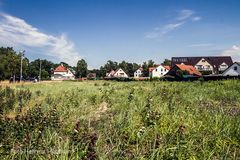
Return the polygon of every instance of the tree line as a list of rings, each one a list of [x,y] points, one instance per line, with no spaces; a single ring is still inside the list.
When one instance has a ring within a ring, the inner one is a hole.
[[[102,66],[98,69],[88,70],[88,66],[86,61],[84,59],[80,59],[75,66],[71,66],[65,62],[55,63],[45,59],[37,59],[30,62],[27,57],[22,56],[22,53],[17,52],[11,47],[0,47],[0,80],[5,80],[15,76],[16,78],[20,78],[21,58],[22,60],[22,75],[24,79],[30,78],[35,77],[33,78],[38,78],[40,74],[40,65],[41,67],[41,79],[44,80],[50,79],[51,75],[56,67],[62,64],[63,65],[71,70],[75,73],[76,77],[86,77],[88,73],[96,73],[97,77],[105,77],[107,72],[121,68],[130,76],[133,76],[135,71],[142,66],[143,72],[143,76],[147,77],[149,73],[148,71],[149,67],[153,67],[156,66],[155,61],[149,60],[140,65],[140,64],[123,61],[119,63],[114,61],[109,60]],[[165,65],[170,65],[171,61],[166,59],[163,63]]]

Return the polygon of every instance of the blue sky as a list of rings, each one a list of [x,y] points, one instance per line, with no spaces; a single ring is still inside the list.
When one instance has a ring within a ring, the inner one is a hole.
[[[46,58],[55,62],[64,61],[74,66],[79,58],[85,58],[91,68],[97,68],[104,64],[109,59],[117,61],[124,60],[139,63],[151,59],[160,64],[165,58],[170,58],[173,56],[195,56],[218,55],[229,55],[233,56],[234,61],[240,61],[240,23],[239,18],[240,12],[239,8],[240,4],[240,0],[170,0],[166,1],[156,0],[73,0],[69,1],[65,0],[0,0],[0,46],[11,46],[18,50],[26,50],[26,56],[32,60],[38,58]]]

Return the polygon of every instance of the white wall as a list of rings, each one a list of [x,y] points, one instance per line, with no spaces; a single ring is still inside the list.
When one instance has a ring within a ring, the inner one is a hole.
[[[151,78],[156,77],[161,77],[165,75],[169,70],[165,69],[164,67],[160,65],[161,66],[156,67],[152,72],[151,76],[153,77]]]
[[[118,69],[117,72],[114,73],[114,77],[123,77],[127,78],[128,76],[122,69]]]
[[[236,63],[235,63],[225,71],[223,72],[223,76],[236,76],[240,75],[240,65]],[[238,70],[234,70],[235,66],[237,69]]]
[[[142,76],[142,72],[139,68],[138,70],[134,72],[134,77],[137,78],[141,77]]]
[[[69,69],[68,72],[53,72],[55,73],[51,76],[51,80],[74,80],[75,78],[75,77],[71,71]]]

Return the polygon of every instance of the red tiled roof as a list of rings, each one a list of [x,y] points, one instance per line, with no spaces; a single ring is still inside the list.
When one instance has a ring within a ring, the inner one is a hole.
[[[150,67],[149,70],[149,72],[151,72],[156,68],[154,67]]]
[[[202,74],[194,67],[190,65],[180,64],[176,64],[176,65],[179,69],[183,71],[187,71],[190,75],[194,75],[201,76]]]
[[[67,72],[68,71],[67,68],[62,65],[58,66],[54,71],[55,72]]]

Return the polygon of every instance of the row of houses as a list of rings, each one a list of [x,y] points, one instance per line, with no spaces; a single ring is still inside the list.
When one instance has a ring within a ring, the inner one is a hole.
[[[168,73],[168,75],[174,75],[177,73],[175,72],[176,68],[180,69],[180,70],[189,72],[189,75],[198,76],[207,75],[211,75],[230,76],[239,76],[240,74],[240,63],[238,62],[233,62],[231,57],[229,56],[212,56],[208,57],[172,57],[172,61],[171,65],[172,69]]]
[[[237,62],[233,63],[232,58],[229,56],[211,56],[205,57],[207,56],[203,57],[172,57],[171,62],[171,66],[158,65],[154,67],[150,67],[149,70],[149,77],[154,78],[159,78],[167,75],[174,76],[178,75],[179,73],[177,72],[182,71],[185,75],[186,76],[193,76],[200,77],[203,75],[212,75],[233,76],[239,76],[240,74],[240,62]],[[107,77],[128,77],[126,73],[121,69],[118,69],[116,72],[119,74],[115,74],[114,70],[107,74]],[[138,78],[142,77],[143,73],[143,70],[144,69],[140,68],[134,72],[134,78]],[[118,73],[120,72],[121,74]]]
[[[213,56],[209,57],[172,57],[171,62],[171,66],[161,65],[157,65],[154,67],[150,67],[149,70],[149,77],[154,78],[159,78],[167,75],[174,76],[179,75],[179,71],[180,71],[185,74],[183,75],[191,76],[200,77],[203,75],[211,75],[234,76],[239,76],[240,74],[240,62],[234,62],[233,64],[232,58],[229,56]],[[73,71],[67,68],[62,65],[60,65],[55,69],[53,74],[51,78],[53,80],[74,80],[75,78]],[[108,73],[107,73],[105,78],[127,78],[129,77],[126,73],[122,68],[120,68],[116,70],[112,70]],[[134,78],[138,78],[143,77],[143,68],[139,67],[134,73]],[[92,72],[90,76],[96,76],[96,74],[92,75],[93,74]]]

